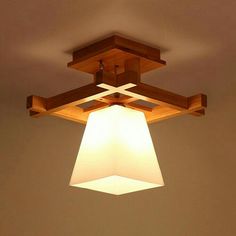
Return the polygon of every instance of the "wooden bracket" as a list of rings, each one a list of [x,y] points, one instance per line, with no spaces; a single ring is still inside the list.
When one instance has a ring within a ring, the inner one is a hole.
[[[127,107],[144,112],[148,123],[150,123],[186,114],[190,114],[196,116],[201,116],[205,114],[204,108],[208,105],[206,95],[200,94],[191,97],[187,97],[180,95],[155,87],[142,83],[140,78],[142,73],[155,69],[165,65],[165,61],[160,59],[160,50],[115,35],[111,37],[78,50],[73,53],[73,61],[67,64],[68,66],[85,72],[94,74],[94,82],[90,84],[58,95],[48,98],[41,97],[32,95],[27,98],[27,108],[30,112],[30,116],[37,117],[48,115],[57,116],[66,119],[81,123],[86,123],[89,114],[94,111],[107,107],[115,103],[123,104]],[[139,100],[147,102],[140,105]],[[90,104],[84,107],[89,102]]]

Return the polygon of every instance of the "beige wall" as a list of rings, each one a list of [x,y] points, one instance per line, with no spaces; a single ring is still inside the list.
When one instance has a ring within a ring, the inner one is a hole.
[[[236,236],[235,220],[236,216],[235,166],[236,114],[236,71],[235,67],[236,53],[235,13],[236,5],[234,1],[186,1],[45,1],[1,1],[0,34],[0,204],[0,235],[7,236],[57,235],[110,236],[142,236],[146,235],[177,236],[189,235],[194,236]],[[57,118],[49,117],[38,119],[29,118],[25,106],[25,96],[32,94],[50,96],[91,82],[87,75],[66,68],[66,64],[70,59],[68,52],[80,45],[113,32],[117,31],[130,37],[161,47],[164,58],[169,63],[166,68],[147,74],[142,78],[145,82],[189,96],[201,92],[208,94],[209,106],[205,117],[199,118],[188,116],[173,119],[150,125],[150,129],[157,152],[166,187],[134,193],[117,197],[112,195],[69,187],[68,184],[83,132],[84,126]]]

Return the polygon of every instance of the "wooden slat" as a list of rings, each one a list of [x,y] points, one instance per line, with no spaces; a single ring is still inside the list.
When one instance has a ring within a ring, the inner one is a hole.
[[[137,98],[126,96],[128,95],[124,95],[119,98],[118,99],[117,103],[118,102],[119,103],[128,104],[132,102],[134,102],[138,100]]]
[[[140,75],[141,72],[139,71],[141,70],[140,67],[140,58],[136,57],[135,58],[129,59],[125,61],[125,71],[132,71],[138,73]]]
[[[83,109],[84,113],[88,113],[99,110],[105,108],[109,106],[109,104],[102,102],[95,102],[94,104],[88,107]]]
[[[91,112],[97,111],[104,108],[108,107],[109,105],[105,103],[99,102],[95,102],[94,104],[88,107],[83,109],[79,107],[75,106],[76,107],[66,107],[65,109],[51,113],[51,115],[66,119],[77,122],[86,124],[88,117]]]
[[[55,111],[63,108],[67,106],[73,106],[77,105],[94,100],[102,96],[105,96],[111,94],[111,92],[107,90],[97,86],[93,83],[70,91],[54,96],[48,99],[47,104],[47,111],[51,110]]]
[[[49,114],[50,115],[58,117],[72,121],[78,122],[84,124],[87,122],[88,117],[91,112],[99,110],[109,106],[109,104],[99,102],[87,108],[83,109],[79,107],[75,106],[70,106],[58,111],[55,111]],[[30,115],[33,117],[37,117],[41,116],[40,112],[30,111]]]
[[[70,120],[73,121],[82,123],[86,123],[88,113],[85,117],[83,114],[83,109],[82,109],[78,107],[67,107],[61,110],[50,113],[49,115],[60,117],[64,119]],[[30,110],[29,109],[29,113],[31,117],[36,118],[41,116],[43,115],[39,112],[34,111]]]
[[[116,103],[120,103],[127,104],[138,100],[139,99],[135,98],[125,95],[122,96],[117,98],[118,97],[111,96],[113,95],[109,95],[98,99],[96,100],[109,104]]]
[[[106,84],[115,87],[119,87],[125,85],[129,83],[137,84],[139,80],[139,75],[135,72],[134,71],[130,71],[124,72],[116,76],[113,73],[109,72],[102,71],[98,71],[95,75],[95,76],[94,80],[96,85],[102,84]]]
[[[116,87],[117,83],[116,79],[116,75],[114,73],[105,71],[104,70],[100,70],[96,72],[94,76],[94,83],[97,85],[103,83],[108,84],[112,86]]]
[[[206,96],[202,94],[199,94],[188,98],[189,102],[189,109],[183,110],[179,110],[168,107],[166,107],[158,106],[152,109],[153,108],[146,107],[142,105],[134,103],[126,104],[126,108],[127,107],[144,112],[145,115],[148,123],[151,123],[167,119],[186,114],[189,114],[197,112],[199,114],[197,115],[204,114],[203,110],[207,105],[206,100]],[[104,108],[108,106],[109,106],[109,104],[99,103],[85,109],[82,109],[78,107],[67,107],[62,110],[51,113],[51,115],[56,116],[73,121],[81,123],[86,123],[88,116],[90,112]],[[36,116],[41,113],[39,113],[32,111],[31,110],[31,115]]]
[[[50,98],[44,98],[37,96],[29,96],[27,99],[27,108],[32,111],[36,112],[38,113],[31,113],[32,116],[37,117],[57,112],[58,111],[65,109],[67,107],[75,106],[84,103],[94,100],[98,99],[98,98],[112,94],[118,91],[126,89],[136,85],[132,84],[128,84],[121,86],[117,88],[103,84],[101,84],[101,86],[108,87],[108,89],[97,86],[93,83],[64,93],[54,96]],[[63,114],[61,113],[56,113],[59,114]]]
[[[135,84],[130,83],[116,88],[106,84],[100,84],[97,86],[92,84],[49,98],[44,98],[37,96],[29,96],[27,99],[27,107],[30,111],[30,115],[34,117],[38,117],[43,115],[50,114],[74,121],[85,123],[90,112],[104,108],[110,105],[110,103],[118,103],[123,100],[123,102],[126,106],[136,110],[143,111],[146,116],[148,122],[152,122],[177,116],[185,114],[191,114],[199,116],[204,114],[204,109],[207,105],[207,100],[206,95],[200,94],[190,97],[189,98],[176,94],[151,86],[139,83],[137,87],[134,88]],[[85,109],[74,106],[96,99],[100,99],[100,97],[104,97],[110,102],[99,102]],[[139,99],[158,104],[160,105],[153,109],[145,106],[133,103],[131,103],[137,99]],[[116,93],[127,94],[122,97],[112,97],[107,95]],[[133,98],[129,97],[133,95]]]
[[[150,102],[156,104],[169,107],[174,108],[178,110],[183,110],[188,108],[188,101],[187,97],[182,96],[162,89],[148,85],[141,83],[140,83],[136,86],[131,88],[126,90],[127,91],[123,91],[123,93],[129,96],[134,97],[138,99]]]
[[[109,95],[107,96],[96,99],[98,101],[109,104],[116,102],[117,102],[117,98],[113,97],[115,96]]]
[[[35,118],[40,116],[49,114],[63,109],[67,107],[72,106],[78,105],[83,103],[91,101],[98,98],[102,96],[104,96],[114,93],[111,91],[109,91],[100,87],[99,87],[94,84],[90,84],[85,86],[63,93],[49,98],[44,98],[36,96],[29,96],[27,99],[27,108],[32,111],[39,112],[34,114]]]
[[[128,83],[118,87],[116,87],[103,83],[100,84],[96,86],[106,89],[110,91],[110,94],[118,93],[125,94],[125,92],[126,90],[136,86],[136,84],[132,83]]]
[[[78,107],[66,107],[66,108],[62,110],[56,111],[50,114],[50,115],[55,116],[72,121],[73,121],[85,124],[87,122],[88,114],[87,112],[85,115],[84,110]]]
[[[146,117],[147,118],[151,116],[152,112],[152,108],[144,106],[140,104],[134,103],[127,103],[129,104],[125,104],[125,108],[126,107],[139,111],[143,112]]]
[[[189,102],[189,109],[183,110],[178,110],[168,107],[156,106],[158,107],[152,108],[154,109],[138,104],[134,103],[126,104],[126,107],[140,111],[144,112],[145,115],[148,123],[152,123],[163,120],[183,115],[193,113],[204,114],[204,109],[207,105],[206,100],[206,96],[202,94],[199,94],[188,98]],[[73,107],[71,108],[67,108],[58,112],[51,114],[63,118],[82,123],[86,123],[89,113],[93,111],[93,108],[85,110],[82,112]],[[102,104],[97,105],[93,107],[96,109],[103,109]],[[106,103],[105,107],[109,105],[107,104]]]
[[[138,58],[135,58],[125,61],[125,70],[123,73],[117,74],[116,74],[112,72],[108,72],[104,70],[100,70],[95,73],[94,80],[95,84],[99,85],[100,84],[106,84],[115,87],[119,87],[125,85],[129,83],[138,84],[140,81],[140,59]]]
[[[146,117],[148,122],[151,123],[162,120],[171,118],[182,115],[186,114],[190,114],[194,112],[198,112],[201,113],[201,110],[205,110],[203,109],[207,107],[207,100],[206,95],[202,94],[199,94],[188,98],[189,106],[189,108],[185,110],[179,110],[168,107],[156,106],[158,107],[153,108],[152,113],[147,117]]]

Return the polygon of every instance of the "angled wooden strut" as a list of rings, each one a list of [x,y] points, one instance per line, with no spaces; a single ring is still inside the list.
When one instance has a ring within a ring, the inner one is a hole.
[[[196,116],[201,116],[205,113],[204,109],[207,105],[207,100],[206,95],[200,94],[191,97],[187,97],[142,83],[141,82],[141,74],[150,70],[158,68],[165,65],[165,61],[160,59],[160,52],[158,49],[123,38],[119,36],[113,36],[104,40],[100,41],[74,52],[72,62],[68,63],[68,66],[85,72],[94,74],[94,82],[90,84],[58,95],[48,98],[41,97],[32,95],[27,98],[27,108],[30,112],[30,116],[37,117],[48,115],[56,116],[73,121],[85,124],[91,112],[110,106],[112,104],[122,104],[130,108],[144,112],[148,123],[150,123],[186,114],[190,114]],[[139,100],[145,101],[155,106],[149,106],[138,103]],[[90,106],[82,106],[90,101]]]

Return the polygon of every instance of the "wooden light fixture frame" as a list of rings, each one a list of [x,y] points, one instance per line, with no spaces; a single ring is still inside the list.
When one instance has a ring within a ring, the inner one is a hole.
[[[68,67],[92,74],[94,75],[94,82],[85,86],[48,98],[40,97],[34,95],[27,97],[27,107],[31,117],[39,117],[47,115],[55,116],[81,123],[86,123],[89,114],[94,111],[104,108],[113,104],[120,104],[133,109],[141,111],[145,114],[148,123],[152,123],[158,121],[186,114],[190,114],[196,116],[200,116],[204,115],[207,104],[207,97],[203,94],[199,94],[189,97],[182,96],[162,89],[145,84],[141,82],[141,74],[158,68],[166,65],[166,62],[160,59],[160,50],[116,35],[97,42],[73,52],[73,60],[68,63]],[[136,102],[142,100],[154,104],[154,107],[147,106]],[[84,108],[82,104],[93,101],[90,106]]]

